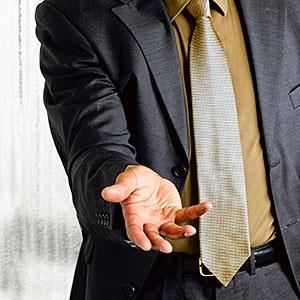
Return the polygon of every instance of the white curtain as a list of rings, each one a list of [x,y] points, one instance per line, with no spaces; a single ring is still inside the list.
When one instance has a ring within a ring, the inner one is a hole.
[[[42,97],[43,79],[39,70],[39,45],[35,35],[34,11],[39,0],[0,0],[0,184],[0,300],[68,299],[74,270],[81,239],[80,229],[77,221],[68,186],[67,179],[51,138],[47,120],[46,111],[43,105]]]

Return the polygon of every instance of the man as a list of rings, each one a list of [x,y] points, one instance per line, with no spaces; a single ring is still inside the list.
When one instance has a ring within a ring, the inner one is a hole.
[[[217,0],[209,2],[176,0],[72,0],[66,1],[46,0],[36,8],[37,35],[41,43],[41,70],[46,80],[44,99],[55,144],[68,176],[79,221],[83,234],[83,242],[74,278],[71,299],[246,299],[298,299],[300,283],[300,185],[299,136],[300,116],[299,48],[300,9],[296,0],[247,1]],[[213,100],[216,105],[216,111],[210,106]],[[220,169],[225,176],[219,178]]]

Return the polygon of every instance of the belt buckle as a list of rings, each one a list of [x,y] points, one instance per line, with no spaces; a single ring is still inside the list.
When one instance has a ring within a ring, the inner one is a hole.
[[[199,265],[200,275],[204,277],[214,277],[214,274],[212,273],[204,273],[203,268],[204,265],[203,264],[201,257],[199,257]]]

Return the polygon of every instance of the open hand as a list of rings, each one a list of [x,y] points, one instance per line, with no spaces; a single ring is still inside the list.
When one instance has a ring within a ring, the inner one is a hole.
[[[210,202],[204,202],[200,204],[183,208],[182,207],[180,196],[174,184],[170,181],[160,176],[151,169],[144,166],[138,165],[130,168],[120,174],[117,178],[115,184],[105,188],[102,191],[102,197],[107,201],[114,203],[120,203],[122,207],[128,237],[140,248],[146,251],[154,249],[167,253],[172,252],[172,245],[164,238],[175,239],[180,239],[190,237],[196,233],[196,229],[190,225],[182,225],[182,223],[190,221],[206,213],[212,206]]]

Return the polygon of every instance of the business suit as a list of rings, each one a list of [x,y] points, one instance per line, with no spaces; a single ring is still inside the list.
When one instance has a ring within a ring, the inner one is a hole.
[[[83,254],[88,267],[83,277],[87,277],[87,299],[94,299],[98,285],[104,299],[121,299],[131,293],[133,297],[146,279],[157,254],[153,251],[145,253],[132,247],[124,241],[125,236],[120,207],[103,201],[100,196],[101,189],[113,183],[117,175],[129,164],[141,164],[149,167],[175,184],[178,190],[182,190],[189,165],[188,158],[188,143],[183,88],[176,48],[169,20],[162,2],[158,0],[115,1],[75,0],[62,3],[54,0],[48,0],[37,8],[37,34],[42,44],[41,55],[41,67],[46,80],[45,101],[54,140],[68,176],[79,221],[84,231]],[[300,187],[299,134],[296,129],[300,121],[299,110],[300,104],[299,71],[300,57],[297,53],[300,43],[297,33],[300,23],[299,10],[295,1],[254,1],[248,2],[244,0],[240,2],[242,18],[245,22],[245,33],[248,38],[249,56],[253,64],[253,74],[257,94],[261,125],[261,133],[264,143],[266,163],[279,231],[282,236],[295,279],[299,288],[300,260],[297,248],[300,244],[299,203]],[[95,269],[91,265],[98,265],[97,273],[88,270]],[[83,263],[76,273],[84,272]]]

